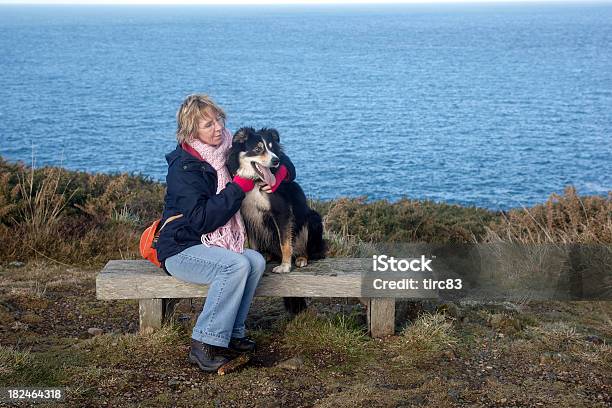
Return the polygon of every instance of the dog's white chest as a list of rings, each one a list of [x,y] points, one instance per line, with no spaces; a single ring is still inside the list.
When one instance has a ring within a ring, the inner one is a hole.
[[[264,221],[271,208],[269,196],[267,193],[263,193],[259,191],[259,187],[257,184],[255,189],[247,193],[241,205],[241,213],[246,225],[250,245],[256,245],[253,248],[263,249],[273,241],[272,236],[269,229],[264,226]]]
[[[247,193],[241,205],[241,212],[243,217],[253,223],[261,223],[263,218],[263,213],[270,210],[270,205],[269,194],[259,191],[259,186],[256,185],[255,188]]]

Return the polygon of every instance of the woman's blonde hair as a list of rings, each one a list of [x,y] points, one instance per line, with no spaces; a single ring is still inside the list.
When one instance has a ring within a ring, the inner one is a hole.
[[[207,117],[210,115],[205,111],[210,110],[219,117],[225,120],[226,116],[225,113],[211,98],[204,94],[193,94],[187,96],[177,112],[177,126],[176,137],[179,144],[186,142],[197,133],[198,127],[198,121]]]

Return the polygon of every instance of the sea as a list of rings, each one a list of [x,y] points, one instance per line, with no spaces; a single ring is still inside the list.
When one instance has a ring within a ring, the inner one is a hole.
[[[297,168],[297,179],[309,198],[325,200],[347,197],[394,201],[409,198],[501,210],[538,204],[572,184],[581,195],[608,195],[612,187],[612,3],[577,3],[237,6],[0,6],[0,154],[4,159],[42,166],[59,165],[69,169],[107,173],[130,172],[164,182],[167,169],[165,154],[175,148],[176,112],[186,94],[207,93],[226,111],[230,132],[244,126],[276,128],[285,150]]]

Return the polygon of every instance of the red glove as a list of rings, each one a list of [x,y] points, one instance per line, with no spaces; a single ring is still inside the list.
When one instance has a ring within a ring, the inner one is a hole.
[[[287,177],[288,173],[288,171],[285,165],[281,165],[275,175],[276,181],[274,185],[270,187],[272,193],[276,191],[276,190],[280,185],[283,180]]]
[[[237,175],[233,177],[233,182],[234,182],[246,193],[250,191],[254,188],[254,181],[251,179],[246,179]]]

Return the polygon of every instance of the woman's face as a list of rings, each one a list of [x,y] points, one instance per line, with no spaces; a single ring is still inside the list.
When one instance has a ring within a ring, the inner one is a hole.
[[[221,143],[222,137],[222,132],[224,128],[224,119],[211,109],[204,112],[204,118],[199,120],[196,138],[206,144],[213,146],[217,146]]]

